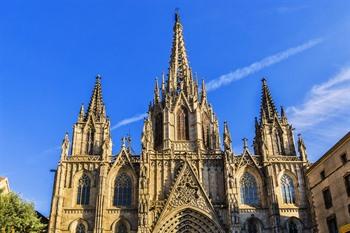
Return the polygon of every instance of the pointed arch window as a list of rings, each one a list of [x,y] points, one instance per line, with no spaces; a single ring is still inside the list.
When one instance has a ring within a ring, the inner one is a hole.
[[[284,154],[283,143],[282,136],[281,138],[281,133],[276,130],[275,133],[275,140],[277,152],[279,155]]]
[[[126,207],[131,205],[132,197],[132,182],[130,177],[124,173],[123,173],[118,176],[117,177],[115,181],[114,196],[113,202],[114,206],[126,206]]]
[[[180,140],[189,140],[189,125],[188,112],[186,108],[185,107],[181,107],[177,112],[177,139]]]
[[[160,113],[156,115],[155,122],[155,138],[154,145],[155,143],[155,148],[157,148],[162,145],[163,135],[163,118],[162,113]]]
[[[253,205],[258,205],[259,203],[258,190],[256,181],[253,175],[247,172],[241,177],[240,184],[240,188],[241,202],[242,204]]]
[[[87,152],[89,155],[93,155],[94,151],[93,152],[94,147],[95,131],[93,128],[93,126],[90,126],[90,128],[88,132],[87,139]]]
[[[86,233],[85,225],[83,223],[79,223],[76,228],[76,233]]]
[[[294,204],[295,202],[295,193],[293,181],[291,177],[285,174],[281,177],[281,186],[282,192],[283,202],[287,204]]]
[[[118,223],[118,224],[116,228],[116,233],[128,233],[126,225],[123,223]]]
[[[208,118],[204,113],[202,119],[202,128],[203,142],[206,148],[210,148],[210,144],[211,142],[210,138],[211,132],[211,127],[210,122]]]
[[[80,178],[78,182],[77,199],[77,204],[80,205],[87,205],[89,204],[90,192],[90,186],[91,182],[89,177],[85,174],[83,174],[81,178]]]

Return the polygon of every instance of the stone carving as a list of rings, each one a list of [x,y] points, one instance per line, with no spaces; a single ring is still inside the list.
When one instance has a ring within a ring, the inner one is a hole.
[[[199,208],[209,213],[210,213],[210,209],[208,205],[204,195],[198,184],[194,175],[190,169],[187,165],[181,176],[179,181],[177,185],[173,191],[173,195],[171,200],[169,202],[168,210],[181,206],[194,206]]]

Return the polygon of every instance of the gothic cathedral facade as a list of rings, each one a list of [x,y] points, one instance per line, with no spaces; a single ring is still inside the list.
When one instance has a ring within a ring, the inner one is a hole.
[[[50,217],[49,233],[212,233],[280,233],[305,233],[312,232],[311,214],[305,178],[305,170],[309,164],[304,143],[301,137],[298,138],[298,156],[295,147],[292,127],[283,109],[278,113],[265,80],[262,81],[262,96],[260,110],[260,118],[255,120],[254,152],[249,149],[245,140],[242,154],[235,153],[232,148],[228,124],[224,122],[223,137],[223,145],[220,145],[219,122],[208,100],[204,82],[199,86],[192,74],[186,53],[183,35],[183,28],[178,14],[176,13],[169,71],[167,77],[163,77],[161,85],[156,82],[154,92],[154,100],[150,105],[144,123],[141,142],[142,146],[140,155],[133,154],[125,142],[116,156],[112,154],[112,142],[110,130],[110,123],[102,97],[101,77],[97,77],[87,112],[82,105],[77,121],[74,125],[72,142],[65,136],[62,145],[62,151],[55,178]]]

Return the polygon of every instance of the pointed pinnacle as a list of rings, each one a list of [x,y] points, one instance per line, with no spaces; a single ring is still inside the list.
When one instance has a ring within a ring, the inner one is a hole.
[[[99,74],[96,77],[95,83],[92,95],[90,101],[87,114],[85,115],[87,116],[91,114],[93,114],[96,116],[100,116],[100,115],[102,112],[104,104],[103,101],[102,96],[101,77]]]
[[[80,108],[78,120],[81,121],[84,119],[85,115],[84,104],[82,103]]]
[[[265,78],[263,78],[262,81],[262,89],[261,106],[261,110],[260,115],[261,119],[264,118],[265,118],[268,120],[274,119],[273,118],[276,113],[277,115],[277,111],[273,101]]]
[[[155,81],[154,97],[155,104],[156,103],[158,103],[160,99],[159,92],[158,78],[156,78]]]
[[[205,82],[203,78],[202,80],[202,89],[201,94],[202,102],[206,97],[206,91]]]

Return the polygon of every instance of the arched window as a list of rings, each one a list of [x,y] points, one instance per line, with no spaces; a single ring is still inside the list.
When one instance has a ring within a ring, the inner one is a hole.
[[[282,140],[280,132],[279,133],[276,129],[275,134],[275,141],[276,145],[277,153],[281,155],[282,154],[284,154],[283,144],[283,140]]]
[[[94,142],[95,132],[92,125],[91,125],[87,135],[87,154],[92,155],[93,155],[94,151],[93,152],[94,146]]]
[[[291,204],[295,203],[295,194],[293,181],[291,177],[285,174],[281,177],[281,186],[282,192],[283,202],[287,204]]]
[[[211,142],[210,138],[211,134],[210,129],[210,122],[207,116],[208,115],[203,114],[202,119],[202,128],[203,142],[206,148],[210,148],[210,144]]]
[[[86,233],[86,231],[85,227],[83,223],[79,223],[76,228],[76,233]]]
[[[155,138],[154,142],[155,148],[157,148],[162,145],[163,135],[163,120],[162,113],[160,113],[156,115],[155,122]]]
[[[241,177],[240,184],[241,203],[244,204],[251,205],[255,205],[259,204],[258,191],[256,181],[253,175],[247,172]]]
[[[131,178],[127,175],[124,173],[123,173],[118,176],[117,177],[115,181],[114,196],[114,198],[113,202],[114,206],[129,206],[131,205],[132,195],[132,185]]]
[[[188,112],[186,108],[182,107],[177,111],[177,139],[180,140],[189,140],[189,127]]]
[[[297,224],[293,221],[288,221],[288,233],[298,233],[298,229]]]
[[[116,233],[127,233],[128,232],[127,229],[126,225],[123,223],[118,223],[117,227],[116,228]]]
[[[89,204],[90,190],[90,178],[85,174],[84,173],[80,179],[79,179],[77,195],[77,204],[80,205],[87,205]]]

